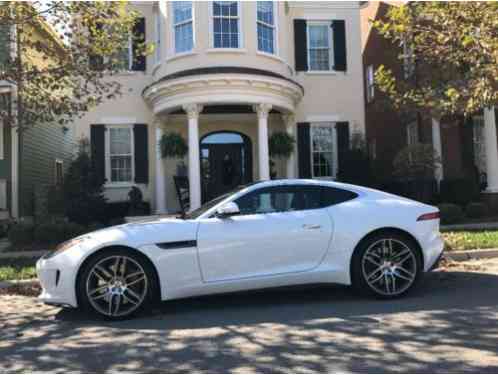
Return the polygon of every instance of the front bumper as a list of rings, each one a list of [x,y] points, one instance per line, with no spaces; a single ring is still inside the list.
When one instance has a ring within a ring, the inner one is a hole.
[[[42,257],[36,264],[36,270],[38,278],[42,288],[42,291],[38,298],[41,301],[48,304],[77,307],[77,303],[74,286],[74,273],[65,260],[63,253],[54,257]]]

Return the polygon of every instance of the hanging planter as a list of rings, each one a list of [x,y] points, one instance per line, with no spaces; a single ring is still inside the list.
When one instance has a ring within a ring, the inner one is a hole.
[[[270,136],[269,141],[269,152],[271,157],[275,157],[282,158],[286,159],[290,157],[294,151],[295,140],[292,136],[285,132],[275,132]]]
[[[182,159],[187,154],[188,150],[188,146],[186,142],[182,136],[179,133],[171,132],[170,133],[164,134],[159,141],[161,153],[162,158],[175,158]]]

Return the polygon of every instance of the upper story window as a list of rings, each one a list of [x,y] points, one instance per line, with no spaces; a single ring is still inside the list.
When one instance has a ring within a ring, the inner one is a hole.
[[[173,18],[174,40],[174,49],[175,53],[181,53],[191,51],[193,48],[194,41],[193,26],[193,10],[191,1],[175,1],[173,4]]]
[[[214,48],[240,48],[240,16],[239,1],[214,1],[212,6],[213,22],[213,38],[214,36],[213,44]]]
[[[308,62],[309,70],[314,71],[327,71],[332,70],[333,61],[332,50],[332,30],[330,22],[308,22],[307,24],[308,44]]]
[[[275,42],[276,32],[275,23],[274,1],[257,1],[257,28],[258,46],[258,50],[267,53],[274,54],[276,49]]]
[[[133,71],[133,56],[132,35],[130,34],[122,40],[122,46],[113,58],[113,65],[115,65],[117,69],[128,71]]]
[[[108,147],[107,160],[109,171],[107,178],[111,183],[131,183],[133,180],[133,134],[131,126],[108,126]]]
[[[374,82],[375,84],[374,77],[374,70],[373,65],[368,65],[366,71],[366,90],[367,102],[371,102],[374,98],[375,93],[375,89]]]

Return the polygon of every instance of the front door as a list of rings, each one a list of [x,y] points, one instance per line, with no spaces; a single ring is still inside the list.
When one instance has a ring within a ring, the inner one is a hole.
[[[299,272],[310,270],[319,265],[327,252],[332,233],[332,221],[325,209],[310,203],[302,186],[284,186],[259,189],[249,193],[235,201],[241,211],[240,215],[227,218],[209,218],[201,221],[198,232],[198,249],[202,275],[205,282],[215,282]]]
[[[205,136],[201,142],[201,157],[203,201],[206,202],[234,189],[237,186],[248,183],[252,181],[250,142],[247,138],[237,133],[227,132],[220,132]]]

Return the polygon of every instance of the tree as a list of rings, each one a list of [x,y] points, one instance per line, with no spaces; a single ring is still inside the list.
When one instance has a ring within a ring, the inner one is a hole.
[[[16,109],[11,115],[5,107],[0,113],[0,120],[16,120],[8,122],[20,130],[35,125],[47,123],[57,123],[62,126],[72,121],[105,100],[110,100],[121,94],[121,85],[111,76],[126,68],[118,61],[136,21],[137,13],[129,10],[126,2],[86,2],[44,1],[20,2],[0,2],[0,23],[5,42],[15,47],[10,55],[4,56],[3,65],[0,61],[0,81],[10,82],[17,89],[12,101]],[[134,51],[135,57],[145,53],[145,43]]]
[[[105,221],[106,215],[105,211],[106,207],[106,200],[103,194],[103,189],[104,181],[96,174],[95,170],[92,166],[89,153],[89,141],[83,138],[80,143],[77,157],[71,163],[65,175],[63,188],[64,192],[64,199],[65,213],[70,221],[85,225],[92,223]]]
[[[498,104],[498,2],[432,2],[412,2],[399,6],[391,6],[385,19],[375,20],[372,25],[382,36],[392,41],[393,45],[405,47],[398,57],[401,64],[413,64],[413,71],[405,73],[407,80],[395,76],[392,71],[384,66],[378,68],[375,75],[375,80],[380,91],[384,92],[395,107],[406,111],[423,110],[438,118],[449,115],[470,115],[484,108]]]

